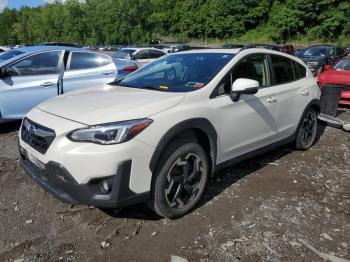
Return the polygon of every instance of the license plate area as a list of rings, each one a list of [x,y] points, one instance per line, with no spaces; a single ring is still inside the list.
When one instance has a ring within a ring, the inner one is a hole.
[[[45,166],[44,163],[43,163],[29,152],[22,148],[21,149],[22,155],[23,153],[25,157],[28,161],[41,170],[45,170]]]

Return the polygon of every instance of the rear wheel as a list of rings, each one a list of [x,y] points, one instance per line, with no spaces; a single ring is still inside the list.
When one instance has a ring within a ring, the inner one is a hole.
[[[315,109],[314,108],[310,108],[304,115],[297,134],[296,141],[296,148],[300,150],[306,150],[308,149],[314,144],[316,136],[317,130],[317,113]]]
[[[186,142],[178,140],[170,144],[164,154],[159,164],[154,182],[152,187],[151,198],[151,206],[154,211],[161,216],[169,218],[177,218],[183,216],[195,207],[204,193],[208,178],[209,168],[207,155],[201,146],[194,142]]]

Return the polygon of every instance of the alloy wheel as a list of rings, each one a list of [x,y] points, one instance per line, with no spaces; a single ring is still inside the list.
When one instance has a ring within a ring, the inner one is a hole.
[[[301,134],[302,140],[305,146],[311,145],[309,144],[312,143],[316,132],[316,127],[317,117],[314,111],[309,111],[306,115],[303,121],[302,126]]]
[[[171,167],[167,175],[167,181],[165,191],[165,197],[167,202],[171,208],[176,209],[180,209],[185,208],[191,204],[197,197],[200,190],[205,182],[205,178],[204,174],[203,163],[200,157],[192,153],[190,153],[185,156],[178,158]]]

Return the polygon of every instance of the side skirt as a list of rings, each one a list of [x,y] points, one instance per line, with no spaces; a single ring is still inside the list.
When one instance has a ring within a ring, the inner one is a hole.
[[[216,166],[215,171],[216,172],[225,168],[233,165],[243,161],[254,157],[270,151],[274,149],[278,148],[284,145],[289,144],[295,141],[296,137],[296,133],[294,133],[294,134],[286,138],[269,145],[266,146],[244,154],[225,161],[221,163]]]

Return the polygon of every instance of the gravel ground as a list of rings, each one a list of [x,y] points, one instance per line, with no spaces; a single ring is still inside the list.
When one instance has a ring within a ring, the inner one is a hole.
[[[163,219],[155,215],[142,205],[116,210],[103,210],[82,206],[72,206],[62,203],[46,192],[24,174],[18,164],[17,144],[16,140],[18,123],[0,125],[0,261],[187,261],[260,261],[326,261],[339,262],[350,261],[350,134],[332,128],[320,129],[320,138],[312,149],[306,152],[295,151],[287,146],[218,172],[209,184],[207,192],[199,207],[190,214],[178,220]],[[350,109],[343,109],[340,116],[350,121]]]

